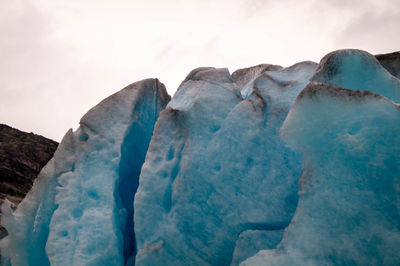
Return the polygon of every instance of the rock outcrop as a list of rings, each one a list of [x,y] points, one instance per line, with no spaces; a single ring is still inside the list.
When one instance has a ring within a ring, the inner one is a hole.
[[[21,131],[3,124],[0,124],[0,201],[2,202],[6,197],[13,203],[17,205],[24,197],[31,187],[35,179],[42,168],[52,157],[59,143],[38,135]]]
[[[400,51],[391,53],[386,54],[382,54],[378,55],[375,56],[383,67],[387,70],[394,76],[398,78],[400,78]]]
[[[6,198],[16,206],[22,201],[26,194],[30,189],[35,179],[40,171],[52,157],[59,143],[36,134],[24,132],[8,126],[4,124],[0,124],[0,205]],[[6,230],[0,225],[0,238],[6,235]]]

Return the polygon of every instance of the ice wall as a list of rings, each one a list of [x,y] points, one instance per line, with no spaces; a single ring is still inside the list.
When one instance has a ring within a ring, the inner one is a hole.
[[[400,90],[399,81],[383,69],[372,55],[358,50],[345,50],[332,53],[323,59],[313,79],[317,81],[309,84],[298,96],[280,132],[282,137],[295,149],[300,150],[303,156],[303,171],[299,185],[299,202],[294,216],[289,226],[285,229],[284,238],[276,249],[265,250],[246,260],[242,265],[397,265],[400,261],[400,126],[400,106],[392,101],[397,101]],[[332,83],[355,90],[347,89],[331,85]]]
[[[289,150],[278,136],[278,131],[297,94],[307,83],[318,65],[311,62],[304,62],[288,68],[265,65],[237,71],[231,76],[226,69],[203,68],[192,71],[182,84],[165,110],[160,114],[140,178],[139,188],[135,198],[135,227],[138,249],[136,265],[229,265],[232,261],[235,245],[241,245],[243,237],[251,235],[256,248],[245,251],[237,250],[233,263],[237,265],[244,257],[252,255],[262,248],[273,247],[279,242],[284,228],[288,225],[297,204],[297,180],[301,173],[299,154]]]
[[[14,212],[8,203],[2,207],[2,223],[8,231],[9,235],[2,243],[2,255],[8,257],[12,265],[124,265],[127,258],[135,253],[135,242],[133,230],[133,196],[136,190],[140,171],[158,114],[165,106],[170,98],[166,92],[164,85],[155,79],[148,79],[133,84],[104,100],[92,109],[81,119],[79,128],[74,132],[70,130],[63,139],[54,157],[42,171],[28,195]]]
[[[245,261],[244,265],[397,265],[400,260],[400,207],[399,201],[400,191],[399,169],[400,157],[400,107],[381,96],[370,92],[351,91],[341,88],[323,84],[310,84],[298,98],[282,130],[283,137],[291,143],[299,147],[304,155],[303,167],[304,171],[300,181],[300,199],[294,218],[286,230],[284,239],[278,249],[270,251],[262,251],[252,258]]]
[[[10,236],[0,241],[3,264],[24,265],[200,265],[400,265],[400,131],[400,80],[394,76],[398,68],[396,56],[377,56],[381,63],[374,56],[359,50],[339,50],[325,56],[319,64],[306,61],[287,68],[266,64],[238,70],[231,74],[227,69],[199,68],[189,73],[170,102],[164,86],[154,79],[137,82],[101,102],[83,117],[77,130],[66,134],[54,157],[42,171],[33,188],[15,211],[8,202],[2,206],[3,216],[1,222],[8,230]]]

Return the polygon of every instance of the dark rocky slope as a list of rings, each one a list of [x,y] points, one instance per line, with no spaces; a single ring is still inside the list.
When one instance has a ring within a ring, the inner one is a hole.
[[[6,197],[13,204],[18,205],[22,201],[26,194],[30,189],[35,179],[40,171],[52,157],[59,144],[54,141],[32,133],[27,133],[0,123],[0,203],[1,205]],[[6,234],[6,230],[0,225],[0,239]]]
[[[383,67],[387,70],[394,76],[398,78],[400,78],[400,51],[391,53],[386,54],[382,54],[378,55],[375,56]]]
[[[3,124],[0,124],[0,204],[6,198],[13,203],[17,205],[24,197],[31,187],[35,179],[42,168],[52,157],[59,143],[36,134],[23,132]]]

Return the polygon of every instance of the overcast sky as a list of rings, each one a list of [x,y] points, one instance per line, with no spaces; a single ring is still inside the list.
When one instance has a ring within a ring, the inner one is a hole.
[[[231,73],[236,69],[262,63],[271,63],[286,66],[305,60],[319,61],[324,55],[333,50],[345,48],[359,48],[374,54],[400,50],[400,0],[300,0],[221,0],[141,0],[0,0],[0,122],[29,132],[33,132],[60,141],[65,132],[72,127],[76,128],[81,116],[102,99],[136,81],[146,78],[159,78],[166,86],[171,96],[191,69],[201,66],[228,67]]]

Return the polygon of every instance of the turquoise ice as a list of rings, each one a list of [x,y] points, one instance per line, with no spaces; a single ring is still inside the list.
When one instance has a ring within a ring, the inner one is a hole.
[[[285,230],[283,239],[276,249],[264,250],[245,261],[242,265],[395,265],[400,264],[400,106],[397,104],[400,90],[400,81],[383,69],[372,55],[358,50],[342,50],[327,55],[322,61],[311,83],[299,94],[280,131],[280,135],[295,149],[300,150],[303,156],[303,173],[299,182],[299,202],[294,216],[290,224]],[[330,84],[346,87],[342,88]]]
[[[280,240],[284,228],[288,225],[297,205],[297,180],[301,173],[301,162],[300,155],[288,148],[277,134],[296,96],[309,81],[318,64],[310,62],[303,62],[288,68],[266,65],[240,70],[230,75],[227,69],[204,68],[193,70],[181,85],[171,101],[160,115],[141,173],[138,191],[135,197],[135,227],[138,249],[136,260],[137,265],[161,265],[167,262],[171,265],[229,265],[232,261],[236,243],[239,235],[251,230],[254,241],[276,243],[280,241],[271,241],[269,237]],[[236,252],[243,253],[233,263],[239,263],[241,258],[252,255],[265,246],[256,245],[254,249]]]
[[[192,70],[184,80],[171,100],[163,85],[156,78],[137,82],[106,99],[92,109],[81,119],[79,128],[66,134],[53,158],[43,170],[25,200],[15,210],[7,200],[2,207],[1,223],[10,234],[0,241],[2,265],[285,265],[399,265],[400,259],[400,80],[394,76],[400,68],[389,56],[378,57],[388,68],[387,71],[373,55],[359,50],[339,50],[326,55],[319,64],[307,61],[286,68],[276,65],[264,64],[238,70],[231,74],[228,69],[205,67]]]
[[[135,245],[133,226],[133,197],[137,184],[141,167],[158,113],[164,108],[169,99],[164,86],[157,80],[150,79],[135,83],[104,100],[92,109],[81,119],[79,128],[75,131],[68,131],[52,159],[41,172],[32,189],[13,213],[9,203],[2,206],[2,224],[8,230],[9,236],[2,241],[2,257],[9,257],[12,265],[124,265],[125,260],[124,254],[134,253]]]

